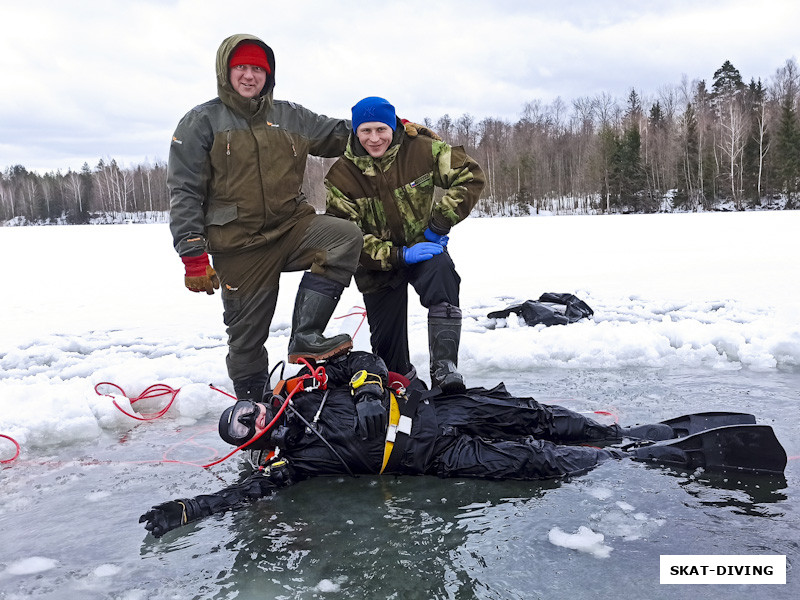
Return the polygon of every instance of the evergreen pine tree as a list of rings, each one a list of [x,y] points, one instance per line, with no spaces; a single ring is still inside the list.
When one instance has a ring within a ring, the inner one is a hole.
[[[762,147],[766,140],[761,140],[761,109],[765,100],[765,91],[760,81],[751,81],[747,91],[747,103],[750,115],[750,125],[743,152],[743,180],[744,196],[751,208],[760,205],[759,188],[759,171]]]
[[[798,180],[800,180],[800,129],[792,95],[786,93],[781,104],[781,115],[779,128],[777,134],[777,149],[776,158],[778,171],[784,190],[787,195],[787,203],[786,208],[794,208],[798,189]]]
[[[638,95],[633,89],[629,96],[625,127],[621,137],[617,139],[613,165],[613,172],[617,196],[621,205],[625,207],[629,207],[635,212],[641,210],[640,196],[645,187],[645,176],[641,156],[641,143],[640,122],[642,115],[642,110]]]
[[[715,71],[713,78],[712,90],[711,95],[716,98],[720,97],[736,95],[745,89],[740,72],[733,65],[729,60],[726,60],[720,68]]]

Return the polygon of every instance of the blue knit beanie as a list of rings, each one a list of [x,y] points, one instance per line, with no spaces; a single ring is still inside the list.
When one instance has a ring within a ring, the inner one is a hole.
[[[396,127],[396,119],[395,108],[385,99],[378,97],[367,97],[358,102],[352,109],[352,127],[355,132],[360,125],[366,122],[378,122],[386,124],[394,131]]]

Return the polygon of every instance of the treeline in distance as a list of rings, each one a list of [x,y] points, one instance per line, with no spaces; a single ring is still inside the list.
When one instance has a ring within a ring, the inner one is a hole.
[[[745,82],[737,68],[726,60],[709,83],[701,79],[663,87],[651,97],[644,97],[633,88],[623,101],[604,93],[567,102],[557,99],[548,105],[536,100],[526,103],[516,123],[490,117],[477,122],[470,114],[422,121],[449,143],[461,145],[482,165],[488,181],[477,211],[485,215],[529,214],[544,211],[557,213],[638,212],[710,210],[724,201],[736,210],[765,207],[797,208],[800,179],[800,73],[796,58],[791,58],[768,79]],[[41,223],[78,223],[134,219],[169,210],[165,163],[161,161],[126,167],[102,158],[93,168],[86,163],[79,172],[36,174],[17,164],[0,173],[0,222]],[[324,206],[322,179],[330,161],[310,158],[304,192],[320,211]]]

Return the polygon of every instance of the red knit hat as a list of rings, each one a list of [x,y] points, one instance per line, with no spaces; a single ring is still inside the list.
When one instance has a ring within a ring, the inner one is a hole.
[[[263,68],[267,73],[271,73],[271,69],[265,52],[263,48],[257,44],[253,43],[243,43],[236,48],[232,54],[229,63],[229,67],[233,67],[241,65],[251,65]]]

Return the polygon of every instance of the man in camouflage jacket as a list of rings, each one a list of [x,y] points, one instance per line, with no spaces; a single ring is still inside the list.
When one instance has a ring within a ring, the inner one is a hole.
[[[281,272],[310,270],[304,274],[297,294],[288,351],[291,363],[302,357],[321,360],[347,351],[353,344],[347,334],[328,338],[321,336],[344,288],[348,285],[358,263],[362,235],[354,224],[317,213],[300,192],[308,154],[335,158],[343,152],[350,129],[348,121],[321,116],[291,102],[274,100],[275,64],[274,51],[256,36],[237,34],[222,41],[216,56],[217,97],[190,110],[179,123],[172,140],[169,157],[170,225],[175,247],[186,268],[185,286],[193,291],[213,294],[220,284],[228,342],[227,368],[238,397],[259,399],[268,376],[268,356],[264,347],[275,308]],[[212,269],[207,252],[213,256]]]
[[[352,131],[344,155],[331,168],[326,176],[327,213],[355,222],[363,232],[363,248],[355,279],[363,295],[371,332],[372,349],[395,372],[412,375],[416,373],[410,362],[407,329],[407,284],[414,286],[428,312],[431,384],[447,391],[464,389],[463,377],[457,372],[461,327],[459,300],[460,278],[446,248],[450,228],[466,218],[477,202],[484,185],[484,177],[479,165],[460,147],[452,147],[441,140],[407,136],[390,103],[383,98],[367,97],[353,107]],[[437,187],[446,190],[440,200],[435,200],[434,192]]]

